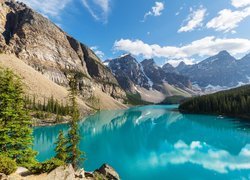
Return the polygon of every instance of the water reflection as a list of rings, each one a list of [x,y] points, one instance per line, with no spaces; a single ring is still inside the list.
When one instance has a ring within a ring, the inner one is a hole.
[[[175,106],[148,106],[146,107],[137,107],[126,110],[110,111],[102,111],[94,115],[90,116],[80,123],[80,128],[82,140],[79,147],[87,153],[87,160],[84,165],[85,169],[92,170],[106,162],[115,167],[121,175],[123,179],[156,179],[160,178],[189,179],[229,178],[232,179],[241,177],[248,178],[250,173],[250,135],[248,130],[249,124],[246,122],[239,122],[238,120],[229,118],[219,118],[214,116],[194,115],[184,115],[172,110]],[[38,157],[39,160],[44,160],[54,155],[53,148],[56,137],[60,129],[68,129],[64,124],[59,126],[42,128],[35,129],[35,147],[40,153]]]

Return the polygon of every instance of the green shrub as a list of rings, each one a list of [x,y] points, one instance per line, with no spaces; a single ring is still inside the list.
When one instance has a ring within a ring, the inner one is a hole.
[[[8,175],[16,171],[17,167],[16,162],[13,160],[5,156],[1,155],[0,156],[0,173],[4,173],[4,174]]]
[[[41,163],[37,163],[36,165],[31,168],[31,172],[36,174],[47,173],[48,173],[60,166],[64,165],[66,164],[62,161],[56,158],[53,158],[51,159]]]

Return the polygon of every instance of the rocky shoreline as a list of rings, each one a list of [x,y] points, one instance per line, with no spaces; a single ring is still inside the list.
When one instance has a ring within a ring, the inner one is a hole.
[[[73,168],[71,164],[65,166],[61,166],[48,173],[46,173],[38,175],[31,174],[26,168],[19,167],[16,172],[8,176],[4,174],[0,173],[0,180],[82,180],[101,180],[99,179],[106,180],[120,180],[120,178],[118,174],[112,167],[107,164],[103,164],[100,168],[92,172],[87,172],[83,169],[80,169],[76,171]]]
[[[41,119],[33,117],[32,120],[32,127],[38,127],[53,126],[61,124],[68,124],[70,121],[70,117],[63,116],[61,120],[59,121],[56,120],[56,114],[53,118],[47,119]],[[87,113],[86,113],[83,115],[81,115],[80,120],[84,119],[84,118],[94,114],[98,111],[91,111]]]

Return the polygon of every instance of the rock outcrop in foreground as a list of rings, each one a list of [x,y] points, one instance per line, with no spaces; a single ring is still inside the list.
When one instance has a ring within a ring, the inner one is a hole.
[[[110,96],[115,100],[121,102],[126,98],[125,92],[121,89],[116,79],[111,72],[101,61],[92,50],[66,33],[46,18],[32,10],[23,3],[19,3],[13,0],[0,0],[0,53],[9,54],[13,54],[42,75],[58,85],[68,89],[69,85],[68,77],[73,73],[77,76],[79,89],[81,94],[81,99],[86,102],[90,99],[96,98],[101,100],[100,93],[96,93],[96,90],[99,90],[106,95]]]
[[[8,176],[5,175],[0,173],[0,180],[82,180],[120,180],[120,178],[117,172],[110,166],[104,163],[101,167],[93,172],[86,172],[82,169],[75,171],[72,166],[73,165],[61,166],[52,171],[48,174],[34,175],[27,175],[27,171],[24,170],[26,169],[21,169],[21,171],[16,170],[18,171],[17,172]]]

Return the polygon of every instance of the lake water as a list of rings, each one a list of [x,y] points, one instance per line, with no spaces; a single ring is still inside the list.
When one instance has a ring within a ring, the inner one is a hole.
[[[122,179],[129,180],[152,179],[156,180],[169,179],[250,179],[250,124],[236,119],[202,115],[183,115],[173,110],[176,106],[145,106],[141,107],[134,107],[127,110],[103,111],[89,117],[84,121],[80,122],[80,132],[82,139],[80,145],[81,150],[85,151],[87,160],[83,163],[84,170],[92,171],[99,167],[104,163],[110,164],[120,175]],[[67,131],[67,125],[59,125],[51,127],[34,128],[34,149],[39,152],[37,157],[40,162],[50,158],[54,155],[54,144],[60,129]]]

